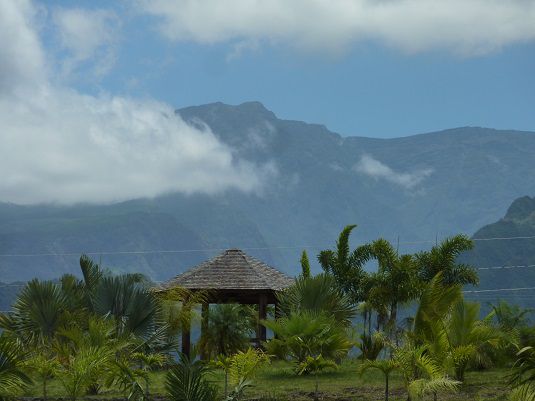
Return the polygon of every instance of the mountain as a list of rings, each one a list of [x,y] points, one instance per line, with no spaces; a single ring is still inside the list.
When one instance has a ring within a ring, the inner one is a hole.
[[[475,247],[473,251],[463,256],[463,260],[484,269],[479,270],[480,282],[479,289],[495,289],[528,288],[535,287],[535,198],[525,196],[517,199],[510,205],[504,217],[494,223],[484,226],[473,235],[475,242]],[[534,290],[520,290],[518,291],[503,291],[491,293],[478,293],[477,297],[482,300],[500,298],[523,305],[533,307],[535,302]]]
[[[140,271],[157,280],[164,280],[226,248],[237,247],[291,274],[298,272],[299,255],[304,246],[312,258],[321,249],[333,246],[339,232],[346,224],[359,224],[352,238],[353,245],[382,236],[400,244],[400,251],[412,252],[432,244],[438,238],[461,232],[471,234],[488,222],[497,220],[512,200],[527,193],[535,193],[535,182],[531,175],[535,168],[535,133],[467,127],[394,139],[377,139],[353,136],[343,137],[321,125],[280,119],[258,102],[249,102],[236,106],[217,103],[176,110],[190,124],[207,124],[218,138],[232,148],[237,157],[255,164],[271,166],[273,173],[267,177],[261,191],[247,194],[233,189],[217,195],[169,194],[152,199],[139,199],[108,205],[79,205],[69,206],[0,204],[0,281],[28,280],[33,277],[55,278],[65,272],[78,273],[77,260],[81,252],[87,253],[114,271]]]

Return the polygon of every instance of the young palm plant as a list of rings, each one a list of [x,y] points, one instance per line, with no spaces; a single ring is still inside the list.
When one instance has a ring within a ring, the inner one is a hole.
[[[398,361],[391,359],[386,360],[366,360],[359,366],[358,373],[361,377],[367,370],[372,369],[380,370],[383,374],[385,379],[385,401],[389,401],[389,378],[391,373],[400,367]]]
[[[521,349],[517,354],[517,360],[514,365],[511,375],[509,377],[509,382],[514,390],[510,400],[519,401],[535,401],[535,348],[531,346],[528,346]]]
[[[289,359],[296,364],[296,371],[302,370],[300,365],[310,357],[316,357],[320,355],[325,359],[338,360],[346,356],[354,344],[348,337],[346,329],[331,316],[306,312],[301,312],[273,321],[264,321],[265,326],[273,331],[277,337],[267,342],[266,347],[268,354],[276,356],[282,359]]]
[[[205,378],[209,368],[200,361],[191,362],[186,356],[181,355],[177,364],[168,371],[166,381],[166,389],[171,401],[215,401],[217,392],[215,387]]]
[[[10,339],[6,335],[2,334],[0,337],[0,401],[4,401],[11,397],[16,395],[27,386],[31,383],[30,378],[23,372],[23,363],[25,355],[22,344],[15,340]]]

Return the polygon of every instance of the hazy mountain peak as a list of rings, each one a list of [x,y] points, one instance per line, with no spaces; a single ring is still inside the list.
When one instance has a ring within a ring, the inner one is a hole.
[[[528,218],[535,213],[535,197],[524,196],[515,200],[508,209],[506,214],[505,219],[510,220],[523,220]]]

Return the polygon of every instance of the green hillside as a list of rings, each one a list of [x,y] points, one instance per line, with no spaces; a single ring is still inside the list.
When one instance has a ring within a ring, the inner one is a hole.
[[[525,196],[515,200],[508,209],[504,217],[496,222],[485,226],[476,232],[473,237],[476,245],[473,251],[466,255],[466,260],[480,268],[485,268],[479,271],[480,277],[480,289],[501,289],[535,287],[535,199]],[[521,290],[517,291],[505,291],[486,294],[482,292],[476,296],[482,300],[500,298],[528,306],[535,307],[535,290]]]

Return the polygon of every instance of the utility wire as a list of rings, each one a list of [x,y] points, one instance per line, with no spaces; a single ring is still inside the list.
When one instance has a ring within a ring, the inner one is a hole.
[[[153,254],[170,254],[183,253],[224,251],[229,248],[206,248],[202,249],[197,249],[162,250],[119,251],[115,251],[67,252],[56,253],[52,252],[46,253],[24,253],[0,254],[0,257],[24,257],[63,256],[77,256],[81,254],[94,255],[130,255]],[[284,246],[262,247],[250,247],[240,248],[243,250],[285,250],[309,248],[310,249],[328,249],[330,246],[302,245],[300,246]],[[489,241],[510,240],[531,239],[535,239],[535,236],[518,236],[514,237],[475,238],[471,241]],[[434,243],[437,241],[431,240],[424,240],[420,241],[400,241],[399,245],[421,244],[430,243]]]

